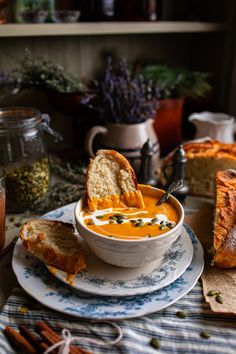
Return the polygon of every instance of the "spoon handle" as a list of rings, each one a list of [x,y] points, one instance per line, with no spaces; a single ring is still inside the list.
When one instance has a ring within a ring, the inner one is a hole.
[[[177,190],[182,188],[184,184],[183,179],[178,179],[180,180],[173,181],[168,188],[165,194],[160,198],[156,204],[156,206],[158,206],[165,202],[169,197],[171,193],[175,192]]]

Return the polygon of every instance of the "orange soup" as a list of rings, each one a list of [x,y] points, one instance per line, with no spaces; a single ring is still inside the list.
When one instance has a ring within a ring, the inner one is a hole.
[[[86,227],[101,235],[122,239],[134,239],[158,236],[170,230],[178,223],[180,216],[177,210],[172,203],[168,201],[159,206],[156,206],[158,200],[163,195],[163,191],[155,190],[148,186],[140,186],[144,201],[145,207],[143,208],[112,208],[90,212],[87,206],[81,212],[81,216]]]

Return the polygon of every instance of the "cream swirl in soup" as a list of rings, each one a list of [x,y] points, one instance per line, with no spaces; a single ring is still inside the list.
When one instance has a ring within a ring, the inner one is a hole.
[[[147,186],[142,186],[141,191],[143,196],[145,207],[143,208],[113,208],[98,210],[91,212],[86,206],[82,211],[80,215],[85,226],[98,234],[109,237],[113,237],[123,239],[135,239],[147,237],[155,237],[168,231],[174,227],[178,222],[180,217],[178,211],[171,202],[168,201],[159,206],[156,205],[158,199],[162,196],[163,192],[159,190],[154,190]]]

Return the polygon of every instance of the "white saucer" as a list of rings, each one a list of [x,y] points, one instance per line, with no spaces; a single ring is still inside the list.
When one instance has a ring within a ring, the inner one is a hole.
[[[91,253],[81,239],[81,243],[86,253],[86,258],[87,268],[78,274],[71,280],[66,273],[57,269],[51,267],[47,267],[57,278],[78,290],[94,294],[105,296],[131,296],[143,294],[157,290],[166,286],[174,281],[184,272],[191,262],[193,254],[193,248],[192,243],[184,227],[183,231],[179,238],[174,242],[169,250],[161,261],[152,263],[144,267],[134,268],[122,268],[110,265],[104,262]],[[42,217],[69,222],[74,222],[74,203],[52,211]]]
[[[122,268],[110,265],[104,262],[91,253],[86,247],[85,243],[82,243],[84,249],[86,249],[86,258],[87,268],[79,273],[71,280],[68,278],[66,273],[48,266],[48,270],[59,279],[78,290],[94,294],[105,296],[131,296],[143,294],[157,290],[166,286],[174,281],[184,272],[191,262],[193,254],[193,250],[192,243],[184,228],[181,236],[173,244],[170,249],[165,255],[162,262],[154,262],[144,267],[134,268]]]

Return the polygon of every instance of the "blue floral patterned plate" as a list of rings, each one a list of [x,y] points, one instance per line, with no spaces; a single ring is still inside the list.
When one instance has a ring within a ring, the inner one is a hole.
[[[86,258],[87,268],[78,274],[71,280],[66,273],[48,266],[48,270],[52,272],[57,278],[78,290],[94,294],[105,296],[130,296],[148,293],[159,289],[166,286],[174,281],[184,272],[191,262],[193,254],[193,249],[192,242],[184,228],[181,236],[173,243],[170,249],[165,255],[162,261],[152,263],[144,267],[134,268],[131,269],[115,267],[104,262],[91,253],[81,238],[81,243],[86,253]],[[70,204],[44,215],[43,218],[61,220],[74,223],[74,210],[75,204]]]
[[[88,250],[85,244],[81,238],[81,243],[86,253],[86,258],[87,268],[79,273],[71,280],[66,273],[52,267],[48,267],[48,270],[52,272],[57,278],[78,290],[94,294],[105,296],[130,296],[148,293],[164,287],[176,280],[186,269],[189,265],[193,256],[193,249],[192,242],[184,228],[181,236],[173,243],[170,249],[165,255],[162,261],[154,262],[144,267],[134,268],[121,268],[107,264],[95,256],[92,252]],[[74,212],[75,204],[68,205],[53,211],[43,216],[43,218],[61,220],[74,223]]]
[[[13,269],[20,284],[25,291],[44,305],[54,310],[79,317],[93,319],[122,319],[136,317],[155,312],[160,310],[172,304],[189,292],[195,284],[202,272],[204,263],[203,258],[203,251],[201,245],[192,230],[185,224],[185,230],[191,240],[193,247],[193,257],[189,266],[183,274],[176,280],[164,288],[145,294],[141,295],[117,297],[111,296],[100,296],[87,293],[77,290],[66,284],[64,284],[51,274],[48,271],[44,264],[24,250],[19,239],[15,247],[13,258]],[[73,212],[71,215],[72,219],[64,219],[62,213],[57,210],[57,217],[65,221],[73,221]]]

